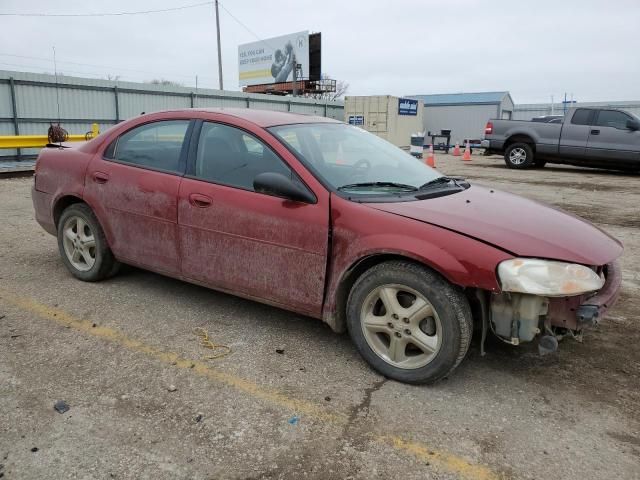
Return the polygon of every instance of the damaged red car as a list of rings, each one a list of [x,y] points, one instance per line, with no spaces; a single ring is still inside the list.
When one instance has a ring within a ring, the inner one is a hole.
[[[385,376],[409,383],[433,382],[448,375],[464,359],[474,331],[483,343],[489,333],[513,345],[537,340],[544,351],[557,349],[557,337],[596,324],[615,300],[622,282],[618,262],[623,246],[606,233],[578,217],[514,195],[444,176],[387,142],[356,127],[326,118],[248,109],[186,109],[144,115],[122,123],[78,147],[43,148],[37,161],[33,194],[36,219],[47,232],[57,236],[61,259],[73,276],[85,281],[99,281],[115,275],[122,262],[324,320],[336,332],[348,331],[357,349],[370,365]]]

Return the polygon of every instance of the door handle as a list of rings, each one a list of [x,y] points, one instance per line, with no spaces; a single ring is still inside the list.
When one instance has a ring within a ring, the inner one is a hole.
[[[189,203],[194,206],[200,208],[206,208],[212,205],[213,200],[208,196],[196,193],[189,194]]]
[[[93,181],[96,183],[102,184],[106,183],[109,179],[109,175],[105,173],[97,171],[93,173]]]
[[[598,135],[600,134],[600,130],[598,129],[592,129],[590,132],[590,134],[594,135]]]

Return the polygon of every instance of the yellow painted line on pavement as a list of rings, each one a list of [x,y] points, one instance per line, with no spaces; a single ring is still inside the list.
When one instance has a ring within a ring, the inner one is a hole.
[[[115,343],[131,351],[145,354],[165,364],[183,369],[187,369],[199,375],[229,386],[254,397],[289,410],[297,414],[307,415],[322,422],[345,426],[349,420],[346,414],[329,412],[324,408],[311,402],[294,398],[280,392],[266,388],[243,378],[218,370],[203,362],[187,359],[174,352],[168,352],[138,340],[127,337],[124,333],[112,328],[96,325],[92,322],[76,318],[72,315],[60,309],[47,306],[29,298],[17,295],[12,292],[0,289],[0,298],[6,303],[53,321],[60,325]],[[497,480],[501,477],[485,466],[473,464],[459,456],[431,448],[423,443],[409,441],[397,436],[384,435],[372,437],[376,442],[393,447],[397,451],[407,453],[442,470],[455,474],[461,478],[473,480]]]

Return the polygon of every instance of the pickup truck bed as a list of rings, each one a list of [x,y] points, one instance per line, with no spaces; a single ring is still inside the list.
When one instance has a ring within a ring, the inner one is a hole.
[[[629,113],[615,109],[577,107],[569,110],[561,123],[549,123],[515,120],[490,120],[487,124],[482,145],[490,153],[503,153],[508,168],[520,168],[543,167],[547,163],[557,163],[608,169],[640,171],[640,119]]]

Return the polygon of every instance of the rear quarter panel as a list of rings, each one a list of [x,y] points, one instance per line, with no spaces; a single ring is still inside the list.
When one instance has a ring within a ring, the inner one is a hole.
[[[38,220],[41,224],[45,222],[55,227],[54,220],[54,207],[58,200],[65,196],[74,196],[82,199],[84,188],[84,176],[92,154],[73,148],[44,148],[40,153],[36,163],[34,181],[34,206]]]

